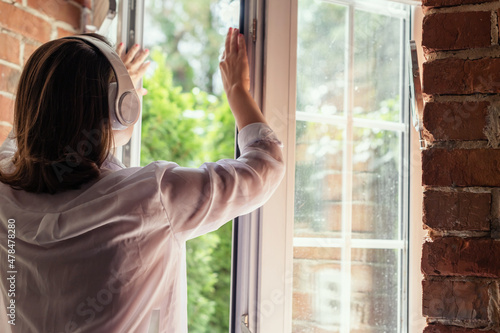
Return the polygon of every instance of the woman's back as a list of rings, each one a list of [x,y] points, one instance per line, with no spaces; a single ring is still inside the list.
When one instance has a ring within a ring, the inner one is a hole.
[[[187,332],[186,241],[217,229],[232,218],[252,211],[268,200],[284,176],[281,145],[248,92],[248,66],[243,38],[238,32],[229,30],[221,67],[224,86],[239,130],[238,144],[242,155],[236,160],[223,160],[196,168],[183,168],[172,162],[158,161],[141,168],[126,168],[110,154],[112,138],[130,138],[133,123],[116,131],[106,119],[113,109],[108,102],[115,99],[109,93],[111,66],[117,75],[117,71],[89,42],[61,40],[46,43],[30,58],[22,75],[17,99],[14,131],[0,148],[0,260],[4,279],[0,281],[1,302],[7,312],[0,312],[0,331],[5,333],[116,332]],[[68,81],[61,64],[78,66],[80,71],[88,70],[88,74]],[[68,52],[90,63],[99,63],[102,70],[74,63],[64,55]],[[112,50],[105,50],[107,56],[116,56]],[[68,94],[59,94],[66,88]]]
[[[269,128],[262,124],[250,124],[240,132],[242,156],[239,160],[223,160],[216,163],[207,163],[198,169],[182,168],[173,163],[159,161],[142,168],[119,169],[115,160],[103,165],[100,178],[78,189],[54,194],[36,194],[13,189],[0,182],[0,239],[7,240],[9,230],[15,230],[14,275],[15,296],[9,298],[10,281],[3,278],[1,286],[4,305],[8,305],[11,299],[15,301],[15,318],[1,318],[1,326],[16,332],[147,332],[150,326],[159,328],[159,332],[187,332],[186,305],[185,241],[216,229],[235,216],[251,211],[267,200],[282,177],[283,169],[279,144]],[[5,268],[8,261],[9,244],[5,241],[0,243],[0,260]],[[9,165],[8,142],[0,150],[0,165]],[[16,326],[6,325],[5,320],[14,320]]]

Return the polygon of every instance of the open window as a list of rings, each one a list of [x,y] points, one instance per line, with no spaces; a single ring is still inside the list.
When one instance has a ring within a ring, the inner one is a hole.
[[[269,202],[256,212],[236,219],[232,225],[232,261],[228,252],[213,257],[219,243],[231,247],[230,229],[225,229],[216,241],[207,236],[204,245],[192,246],[191,256],[212,265],[225,261],[233,265],[220,266],[226,282],[210,288],[226,288],[227,300],[223,308],[211,306],[210,314],[225,313],[215,321],[227,320],[223,330],[210,326],[213,331],[242,333],[289,332],[413,332],[410,328],[422,320],[409,300],[409,285],[419,284],[418,276],[411,278],[409,272],[418,272],[419,243],[410,240],[411,186],[420,186],[409,176],[415,153],[410,122],[409,99],[408,44],[412,29],[412,6],[419,2],[407,0],[272,0],[216,0],[210,1],[136,0],[117,3],[117,39],[131,45],[138,43],[150,48],[155,65],[144,81],[151,94],[144,99],[143,125],[138,124],[131,142],[120,153],[126,165],[137,166],[158,159],[180,159],[171,150],[182,151],[193,136],[199,136],[201,156],[184,161],[186,166],[198,166],[200,161],[232,156],[209,154],[208,141],[233,153],[235,138],[233,125],[217,110],[227,108],[213,63],[221,53],[223,42],[217,51],[212,44],[222,40],[229,26],[238,27],[245,35],[251,67],[252,93],[271,125],[285,145],[284,152],[288,168],[284,181]],[[155,130],[176,138],[176,144],[164,148],[158,141]],[[210,35],[202,25],[201,9],[207,12],[214,34]],[[161,106],[166,99],[178,122],[172,122]],[[193,294],[200,305],[211,301],[199,289]],[[203,332],[209,320],[190,327],[190,332]],[[418,254],[410,263],[411,243]],[[176,18],[182,21],[182,30],[171,21]],[[196,24],[189,18],[190,13],[198,13]],[[175,43],[178,55],[166,50]],[[188,64],[188,71],[177,67],[182,61]],[[201,68],[212,68],[208,73],[200,76]],[[170,83],[168,87],[157,86],[160,80]],[[205,310],[190,306],[191,313]],[[190,283],[188,275],[188,289],[199,287]],[[211,256],[200,256],[204,251]]]
[[[204,161],[214,161],[224,158],[233,158],[235,153],[235,125],[222,87],[218,66],[228,28],[238,26],[240,14],[240,2],[233,0],[205,0],[185,1],[163,0],[137,0],[133,1],[119,1],[117,5],[117,27],[109,29],[117,31],[117,42],[124,42],[127,47],[137,44],[149,49],[152,64],[142,83],[149,93],[142,98],[142,119],[135,126],[133,136],[129,143],[116,153],[126,166],[143,166],[157,160],[170,160],[187,167],[199,167]],[[229,332],[232,225],[230,221],[217,231],[187,242],[188,315],[188,332]]]
[[[419,289],[420,233],[410,240],[410,186],[419,187],[419,181],[410,176],[410,168],[418,168],[414,156],[419,156],[417,135],[415,150],[413,132],[410,128],[408,52],[412,28],[412,6],[420,3],[411,1],[313,0],[288,1],[256,2],[263,12],[255,11],[258,31],[262,28],[262,67],[253,68],[257,74],[263,72],[261,102],[266,117],[285,143],[285,154],[288,167],[286,178],[271,200],[250,219],[254,225],[240,236],[242,246],[238,246],[239,253],[250,253],[236,271],[241,277],[241,285],[235,287],[237,304],[234,308],[233,332],[297,332],[367,332],[417,332],[423,321],[420,310],[409,298],[409,279],[413,289]],[[417,253],[410,262],[409,252]],[[419,222],[411,230],[422,228]]]

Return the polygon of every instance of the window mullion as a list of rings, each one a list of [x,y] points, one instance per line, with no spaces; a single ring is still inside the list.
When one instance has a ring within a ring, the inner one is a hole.
[[[347,124],[345,129],[344,146],[343,177],[343,193],[342,216],[342,235],[345,246],[342,250],[341,265],[341,283],[342,287],[341,296],[341,311],[343,320],[341,322],[341,333],[349,333],[350,329],[350,319],[344,320],[350,318],[351,290],[351,241],[352,219],[352,212],[353,156],[353,117],[352,112],[354,104],[353,97],[354,53],[354,7],[349,4],[346,23],[347,27],[346,50],[346,100],[345,115],[347,119]]]

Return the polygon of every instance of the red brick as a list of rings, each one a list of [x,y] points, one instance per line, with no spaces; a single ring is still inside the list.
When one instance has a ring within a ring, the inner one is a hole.
[[[354,264],[351,267],[351,294],[362,293],[370,293],[374,291],[374,267],[370,265],[362,264],[364,265]]]
[[[11,93],[15,93],[20,76],[20,71],[4,65],[0,64],[0,91],[6,91]]]
[[[16,38],[6,34],[0,32],[0,45],[4,46],[0,48],[0,59],[19,65],[20,59],[20,41]]]
[[[495,278],[500,278],[500,242],[489,238],[471,238],[449,237],[440,237],[430,241],[426,241],[423,245],[422,260],[421,264],[422,272],[427,275],[454,276],[469,276]]]
[[[343,174],[340,172],[332,172],[324,176],[324,179],[327,185],[323,190],[324,192],[324,196],[325,200],[340,201],[342,200],[342,190]]]
[[[447,326],[439,324],[435,324],[437,325],[431,325],[427,326],[424,330],[423,333],[494,333],[496,332],[492,330],[476,329],[471,329],[462,327],[452,326]]]
[[[57,30],[57,37],[60,38],[75,35],[75,32],[65,29],[58,27]]]
[[[2,95],[0,95],[0,121],[7,122],[12,124],[13,123],[14,113],[14,100],[9,98]]]
[[[490,230],[491,193],[445,192],[429,190],[424,192],[423,203],[423,223],[434,230],[453,230],[486,231]]]
[[[71,3],[71,2],[58,0],[60,1],[32,0],[28,0],[28,6],[33,8],[46,15],[57,20],[65,22],[70,24],[76,29],[80,28],[81,11],[80,7]]]
[[[293,292],[293,318],[297,320],[312,320],[312,300],[311,302],[312,295],[307,293]]]
[[[473,60],[468,60],[453,58],[448,58],[423,63],[423,89],[426,94],[462,94],[485,93],[500,93],[500,58],[484,58]]]
[[[0,27],[16,32],[24,36],[40,42],[45,42],[50,39],[51,29],[51,25],[46,21],[10,4],[5,3],[0,1],[0,17],[2,18],[0,21]]]
[[[426,141],[467,140],[485,140],[487,139],[483,131],[486,125],[486,120],[488,113],[489,102],[449,102],[443,103],[433,102],[429,102],[425,104],[423,115],[423,123],[425,130]]]
[[[474,281],[435,281],[423,280],[423,315],[431,318],[453,320],[488,320],[488,306],[489,302],[488,285],[492,282]]]
[[[24,50],[24,55],[23,64],[25,64],[27,60],[28,60],[31,55],[39,46],[33,44],[27,43],[25,43]]]
[[[491,13],[488,11],[478,11],[474,12],[440,13],[436,14],[426,15],[423,20],[422,35],[422,45],[427,51],[448,50],[456,50],[491,46]]]
[[[422,151],[422,181],[423,185],[439,186],[500,186],[500,149],[463,149],[449,150],[443,149],[431,148]]]
[[[301,259],[324,260],[341,260],[341,248],[323,247],[294,247],[293,251],[294,259]],[[318,246],[321,246],[321,241],[318,241]]]
[[[353,203],[352,210],[352,216],[351,220],[352,224],[351,228],[353,233],[361,233],[368,234],[375,232],[375,228],[377,224],[376,204],[368,202],[359,202],[357,203]]]
[[[422,5],[424,6],[439,7],[452,6],[468,4],[476,4],[480,3],[493,2],[497,0],[422,0]]]

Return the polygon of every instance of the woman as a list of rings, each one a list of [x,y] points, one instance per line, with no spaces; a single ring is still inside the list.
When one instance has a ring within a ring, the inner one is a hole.
[[[1,300],[4,311],[0,311],[0,332],[11,332],[187,332],[187,308],[185,244],[187,240],[217,229],[235,216],[247,213],[261,205],[271,196],[284,174],[281,145],[249,93],[249,73],[244,40],[238,29],[229,29],[223,59],[220,64],[224,88],[239,130],[240,159],[206,163],[198,169],[185,168],[171,162],[158,161],[141,168],[124,168],[110,153],[113,147],[127,143],[131,134],[131,128],[112,130],[108,93],[114,76],[110,63],[96,47],[79,39],[60,39],[43,44],[29,59],[22,73],[16,98],[13,133],[0,149],[0,258],[2,266]],[[143,74],[144,51],[133,59],[137,48],[122,58],[137,80]],[[95,34],[86,38],[103,39]]]

